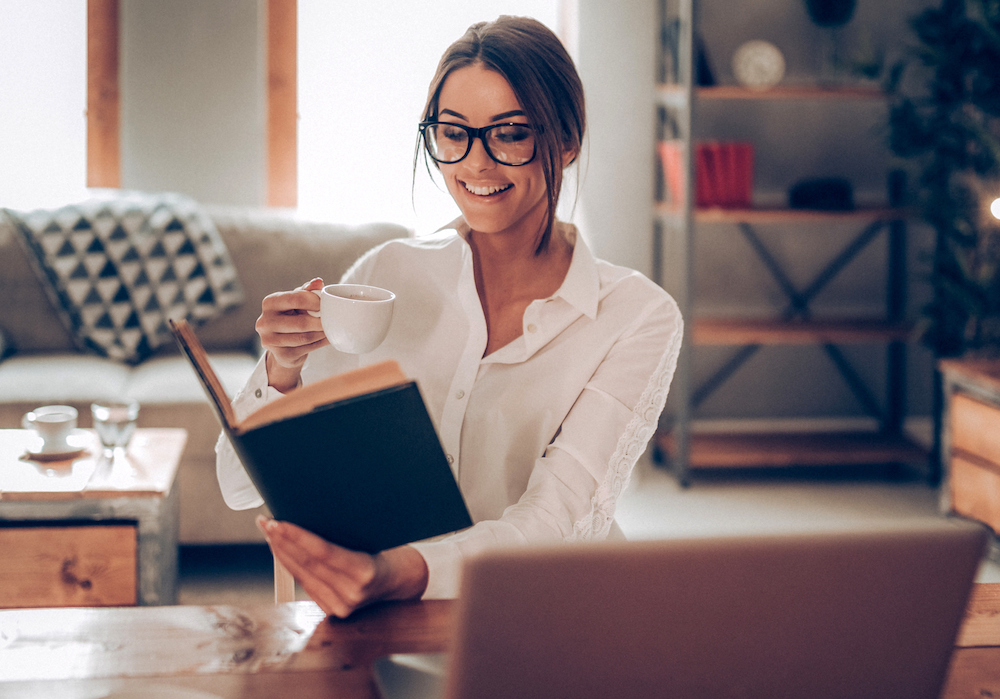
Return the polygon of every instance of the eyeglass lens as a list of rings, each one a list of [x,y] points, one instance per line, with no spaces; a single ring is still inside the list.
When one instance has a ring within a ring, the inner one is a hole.
[[[514,124],[499,124],[481,129],[480,133],[488,154],[499,163],[507,165],[523,165],[533,158],[535,150],[534,131],[528,125]],[[425,141],[430,154],[435,160],[445,163],[455,163],[461,161],[471,149],[471,133],[477,131],[457,124],[440,123],[428,125],[425,130]]]

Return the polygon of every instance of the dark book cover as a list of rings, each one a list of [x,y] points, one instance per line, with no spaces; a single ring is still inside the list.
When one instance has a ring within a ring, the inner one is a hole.
[[[391,385],[334,401],[247,429],[237,422],[229,400],[200,343],[186,321],[170,322],[172,331],[208,395],[223,428],[253,482],[274,517],[294,523],[344,548],[372,553],[472,526],[472,521],[416,382],[394,380]],[[341,377],[334,377],[310,386],[327,396],[329,383]],[[378,365],[346,373],[342,377],[381,371]]]
[[[243,434],[231,435],[231,440],[254,483],[275,518],[292,522],[345,548],[372,553],[467,527],[472,523],[416,384],[410,383],[335,403],[296,417],[258,427]]]

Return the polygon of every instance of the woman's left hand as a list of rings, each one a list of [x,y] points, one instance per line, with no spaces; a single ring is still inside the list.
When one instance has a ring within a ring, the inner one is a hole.
[[[291,523],[258,517],[258,526],[264,534],[274,555],[299,583],[307,594],[328,614],[343,618],[360,608],[379,600],[397,600],[418,598],[426,589],[428,573],[424,558],[411,546],[402,546],[373,555],[343,548]]]

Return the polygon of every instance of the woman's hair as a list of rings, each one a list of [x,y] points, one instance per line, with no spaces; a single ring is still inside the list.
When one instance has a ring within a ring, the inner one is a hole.
[[[565,153],[573,153],[574,159],[579,155],[585,127],[585,107],[582,83],[571,58],[558,37],[542,23],[527,17],[500,16],[496,21],[475,23],[444,52],[429,87],[428,97],[423,113],[423,120],[435,120],[438,116],[438,100],[444,82],[453,71],[473,65],[480,65],[503,76],[511,87],[530,123],[536,127],[536,157],[540,159],[547,190],[547,218],[536,252],[540,252],[548,245],[562,184],[563,158]]]

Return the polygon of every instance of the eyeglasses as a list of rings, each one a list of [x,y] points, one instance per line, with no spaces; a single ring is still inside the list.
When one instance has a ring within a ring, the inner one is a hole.
[[[480,138],[488,155],[499,164],[510,166],[526,165],[533,160],[536,151],[535,134],[541,132],[541,128],[519,123],[505,123],[476,128],[448,122],[424,121],[418,124],[428,153],[438,163],[454,164],[464,159],[470,151],[474,140]]]

